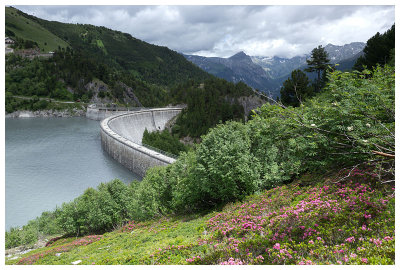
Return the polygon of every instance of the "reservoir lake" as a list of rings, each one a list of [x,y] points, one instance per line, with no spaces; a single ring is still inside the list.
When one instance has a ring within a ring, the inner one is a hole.
[[[117,178],[127,183],[140,178],[111,158],[101,147],[100,132],[100,122],[82,117],[72,118],[5,118],[5,226],[7,231],[12,227],[25,225],[28,221],[37,217],[44,211],[51,211],[64,202],[68,202],[80,195],[89,187],[96,187],[102,182],[108,182]]]

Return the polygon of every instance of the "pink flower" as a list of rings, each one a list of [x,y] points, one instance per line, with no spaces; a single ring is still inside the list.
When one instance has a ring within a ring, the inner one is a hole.
[[[307,243],[314,244],[314,242],[315,241],[311,240]]]
[[[272,247],[275,249],[280,249],[280,245],[281,244],[277,243]]]
[[[350,255],[351,258],[356,258],[358,256],[356,254],[352,253]]]
[[[351,243],[355,242],[355,238],[354,237],[350,237],[348,238],[344,241]]]
[[[312,265],[313,264],[311,260],[307,260],[306,263],[306,265]]]
[[[367,258],[363,258],[360,260],[364,263],[367,263],[368,261],[368,259]]]
[[[383,238],[385,239],[383,240],[389,241],[393,239],[392,237],[387,236]]]

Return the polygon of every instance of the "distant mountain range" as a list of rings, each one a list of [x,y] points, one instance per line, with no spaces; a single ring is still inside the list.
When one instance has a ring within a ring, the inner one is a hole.
[[[274,97],[279,96],[280,87],[294,69],[299,69],[303,70],[307,67],[306,60],[310,58],[310,54],[289,58],[257,56],[247,56],[244,52],[240,52],[228,58],[207,57],[192,55],[183,55],[190,61],[204,70],[218,77],[234,82],[242,81],[252,87],[267,93]],[[341,46],[329,44],[324,47],[328,54],[332,64],[339,64],[337,68],[341,70],[351,69],[358,57],[362,55],[362,51],[365,46],[364,42],[355,42]],[[313,78],[312,74],[308,75]]]
[[[273,80],[265,71],[262,66],[253,62],[251,57],[247,55],[242,51],[228,58],[211,57],[207,57],[192,55],[184,55],[186,59],[192,62],[203,70],[216,76],[235,83],[242,81],[252,87],[260,90],[273,87],[276,87]]]

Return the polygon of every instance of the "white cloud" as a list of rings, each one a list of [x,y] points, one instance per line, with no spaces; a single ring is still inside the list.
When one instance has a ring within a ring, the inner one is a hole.
[[[394,6],[15,6],[23,11],[44,19],[73,23],[86,23],[106,27],[128,33],[135,37],[150,43],[165,46],[177,51],[185,53],[195,53],[200,55],[228,57],[242,50],[250,55],[254,55],[290,57],[307,53],[320,44],[325,45],[329,43],[340,45],[356,41],[365,42],[377,32],[384,32],[395,22]]]

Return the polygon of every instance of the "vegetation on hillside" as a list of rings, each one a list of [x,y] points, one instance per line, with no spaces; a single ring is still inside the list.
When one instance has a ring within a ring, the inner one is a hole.
[[[368,71],[348,73],[336,71],[329,75],[330,80],[324,92],[301,106],[296,108],[265,104],[253,119],[246,123],[234,122],[219,125],[202,137],[202,141],[194,150],[181,154],[177,161],[170,166],[150,169],[141,182],[134,182],[129,186],[113,182],[103,185],[97,190],[89,189],[83,195],[72,202],[64,204],[55,211],[57,223],[64,233],[72,235],[81,235],[104,232],[121,225],[128,220],[144,220],[170,214],[185,214],[211,210],[262,190],[276,187],[291,181],[301,174],[346,169],[350,172],[360,169],[366,174],[371,175],[374,182],[394,182],[394,69],[389,66],[376,68],[372,73]],[[364,169],[371,169],[367,174]]]
[[[149,169],[143,180],[126,185],[117,180],[101,184],[97,189],[89,188],[81,196],[30,222],[20,230],[15,228],[6,233],[6,248],[29,243],[42,234],[64,234],[64,239],[50,241],[46,248],[32,252],[8,264],[70,264],[78,259],[84,264],[394,264],[394,245],[395,109],[395,74],[393,65],[377,66],[361,71],[346,72],[334,71],[327,74],[328,82],[321,92],[295,107],[272,101],[257,110],[250,121],[243,122],[243,109],[236,99],[243,95],[252,95],[252,90],[243,83],[233,84],[216,78],[207,79],[198,74],[199,80],[185,80],[198,72],[175,58],[175,53],[137,40],[128,35],[104,28],[84,25],[69,25],[41,20],[27,15],[23,15],[66,39],[74,49],[60,49],[50,60],[35,60],[25,64],[23,59],[10,57],[16,64],[8,66],[6,78],[7,99],[14,94],[35,94],[40,88],[40,78],[46,78],[65,93],[69,80],[79,90],[94,77],[112,86],[122,82],[136,89],[143,85],[142,99],[151,88],[159,94],[152,103],[169,101],[188,105],[171,130],[179,136],[201,136],[201,143],[187,152],[182,152],[176,162],[168,166]],[[123,57],[117,51],[116,46],[128,47],[137,46],[138,50]],[[171,68],[171,79],[161,75],[175,59],[179,64]],[[30,71],[38,69],[39,79],[27,79]],[[46,89],[43,97],[55,95],[54,89]],[[334,177],[320,179],[329,172],[336,172]],[[175,146],[176,138],[164,135]],[[85,67],[76,74],[72,71],[80,66]],[[175,67],[184,69],[178,76]],[[25,83],[27,88],[20,87],[19,83]],[[300,177],[303,181],[291,183]],[[160,85],[152,84],[159,79]],[[118,40],[113,46],[111,40]]]
[[[236,97],[247,96],[253,93],[249,87],[242,83],[234,84],[215,78],[189,62],[181,55],[164,47],[152,45],[134,38],[130,35],[102,27],[78,24],[68,24],[43,20],[27,14],[13,8],[6,7],[7,12],[19,26],[24,32],[31,33],[33,29],[22,27],[25,21],[41,30],[51,33],[48,38],[55,36],[67,42],[69,46],[59,46],[52,57],[48,59],[38,58],[31,60],[13,55],[6,56],[6,91],[13,95],[34,96],[73,101],[78,100],[86,102],[92,99],[95,94],[89,84],[98,81],[105,84],[107,88],[106,92],[100,91],[98,97],[102,98],[106,97],[114,103],[125,103],[135,95],[144,107],[155,107],[164,106],[171,103],[188,103],[187,109],[183,112],[174,129],[174,134],[180,137],[186,136],[199,137],[207,132],[209,128],[214,126],[218,123],[233,119],[244,119],[242,106],[237,102]],[[7,112],[25,108],[24,104],[6,99]],[[13,38],[24,43],[26,35],[15,32]],[[10,21],[6,26],[6,30],[11,31]],[[36,106],[41,108],[45,106],[44,101],[40,105]],[[40,46],[42,41],[33,39]],[[137,103],[132,101],[131,107]]]
[[[321,91],[321,90],[325,85],[327,81],[327,73],[328,69],[333,71],[333,67],[329,64],[330,60],[328,57],[328,54],[322,46],[322,44],[313,49],[311,53],[311,58],[307,59],[307,63],[308,67],[304,69],[305,72],[299,69],[293,70],[290,77],[284,81],[280,91],[281,96],[280,101],[283,105],[296,107],[306,100],[314,96]],[[309,81],[309,75],[313,73],[314,71],[317,75],[314,82]],[[307,71],[308,75],[305,73]]]
[[[175,102],[187,104],[187,108],[180,114],[173,128],[172,132],[180,137],[190,136],[191,137],[199,137],[207,133],[210,128],[221,122],[225,122],[229,120],[235,120],[244,121],[244,113],[242,105],[236,100],[242,96],[250,96],[254,93],[251,88],[241,82],[236,84],[228,82],[222,79],[214,78],[207,80],[200,84],[194,81],[190,81],[171,90],[171,96]]]
[[[366,68],[370,69],[374,67],[378,64],[382,66],[388,64],[394,66],[395,54],[395,25],[393,24],[391,28],[384,33],[383,34],[377,33],[367,41],[367,43],[363,51],[364,55],[358,58],[353,68],[360,71]]]
[[[143,106],[152,107],[167,105],[170,101],[168,95],[169,88],[184,83],[190,79],[200,82],[212,76],[186,60],[183,56],[165,47],[155,46],[134,38],[128,34],[101,27],[78,24],[68,24],[43,20],[24,13],[14,8],[6,7],[6,32],[16,41],[15,48],[37,47],[52,46],[55,55],[49,59],[37,58],[30,60],[11,55],[6,57],[6,90],[14,94],[35,95],[72,100],[90,100],[94,94],[86,85],[92,81],[99,80],[103,82],[108,86],[107,95],[115,103],[127,103],[130,96],[135,95]],[[38,76],[30,76],[38,69]],[[54,44],[50,41],[60,41]]]
[[[81,24],[69,24],[44,20],[31,15],[26,14],[13,8],[7,8],[13,10],[19,14],[25,19],[36,23],[56,36],[62,39],[68,43],[73,51],[90,59],[97,65],[105,65],[114,70],[121,71],[125,71],[135,76],[137,80],[143,80],[150,84],[169,86],[179,83],[183,83],[189,79],[205,79],[211,76],[189,62],[181,55],[165,47],[158,46],[149,44],[133,37],[129,34],[116,31],[107,28]]]
[[[149,132],[148,132],[146,128],[143,134],[142,143],[143,144],[147,145],[174,155],[179,155],[180,152],[184,152],[188,150],[188,148],[181,142],[180,142],[178,137],[170,134],[168,130]]]
[[[321,180],[327,181],[305,186],[303,182],[275,188],[246,198],[242,201],[227,205],[222,211],[218,211],[201,216],[195,215],[180,217],[165,217],[149,221],[141,221],[133,220],[114,231],[103,235],[91,235],[80,238],[56,238],[50,241],[46,247],[32,251],[17,258],[6,260],[6,264],[70,264],[75,261],[85,265],[124,264],[203,264],[238,265],[251,264],[255,265],[288,264],[307,265],[322,264],[359,265],[375,264],[386,265],[395,263],[395,210],[394,187],[370,184],[371,175],[355,170],[346,182],[334,184],[327,178]]]
[[[308,98],[312,97],[314,95],[314,91],[306,74],[306,73],[298,69],[291,72],[291,77],[284,82],[280,92],[281,95],[280,100],[284,105],[289,106],[297,107],[304,101]]]
[[[328,58],[328,54],[322,46],[323,45],[319,45],[318,47],[313,49],[311,53],[311,58],[307,59],[307,63],[308,67],[304,70],[307,72],[315,72],[317,73],[317,77],[314,85],[315,89],[315,92],[320,92],[323,86],[323,80],[324,74],[329,65],[330,59]]]
[[[32,48],[36,46],[43,52],[55,51],[58,48],[67,48],[69,44],[59,37],[50,32],[49,30],[43,27],[39,24],[25,17],[23,12],[11,7],[5,7],[5,34],[16,42],[14,47],[22,49],[28,48]]]

